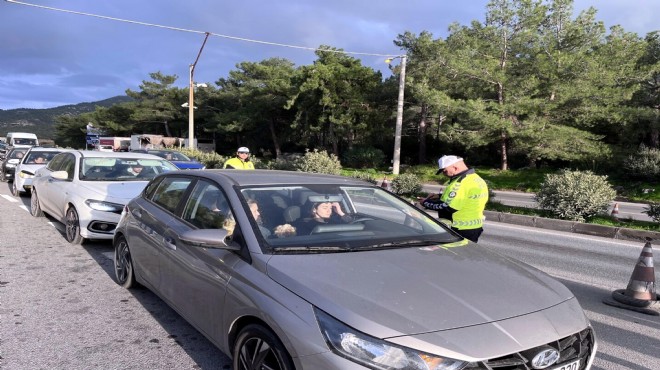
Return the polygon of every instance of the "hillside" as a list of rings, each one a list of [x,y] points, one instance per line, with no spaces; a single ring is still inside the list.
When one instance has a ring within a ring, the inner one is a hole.
[[[131,98],[124,96],[116,96],[116,97],[94,102],[88,102],[45,109],[28,109],[24,108],[4,110],[0,109],[0,137],[5,137],[8,132],[29,132],[34,133],[41,139],[54,139],[54,133],[55,117],[62,115],[78,115],[82,113],[90,112],[94,111],[96,106],[108,107],[120,103],[131,101]]]

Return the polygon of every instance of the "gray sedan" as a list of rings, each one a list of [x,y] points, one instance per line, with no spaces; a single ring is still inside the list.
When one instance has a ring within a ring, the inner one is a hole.
[[[531,267],[460,238],[441,223],[403,199],[370,184],[343,177],[292,172],[209,170],[168,172],[155,178],[125,207],[114,236],[116,279],[126,289],[141,284],[154,292],[233,359],[233,369],[555,369],[568,370],[589,369],[596,352],[596,337],[575,296],[558,281]]]

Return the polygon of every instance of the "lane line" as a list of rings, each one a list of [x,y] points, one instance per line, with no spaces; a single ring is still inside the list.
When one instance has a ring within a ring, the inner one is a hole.
[[[20,202],[16,198],[10,195],[0,194],[0,196],[4,198],[10,202],[15,203]]]

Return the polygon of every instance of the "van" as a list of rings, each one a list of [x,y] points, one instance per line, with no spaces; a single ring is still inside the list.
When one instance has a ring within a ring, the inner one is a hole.
[[[37,136],[33,133],[13,132],[8,132],[6,138],[6,142],[8,146],[21,147],[26,147],[37,146],[39,145]]]

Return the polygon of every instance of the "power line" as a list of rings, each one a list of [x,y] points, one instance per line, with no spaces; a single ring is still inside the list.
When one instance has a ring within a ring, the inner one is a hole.
[[[239,41],[249,42],[266,45],[313,51],[318,51],[340,53],[354,55],[392,57],[399,56],[395,54],[384,54],[360,52],[345,51],[321,48],[306,47],[302,46],[279,43],[245,38],[203,31],[182,28],[157,24],[131,20],[107,16],[70,10],[45,6],[13,0],[5,0],[6,2],[54,11],[99,18],[109,20],[141,25],[146,26],[166,29],[183,32],[203,34],[208,34],[212,36]]]

